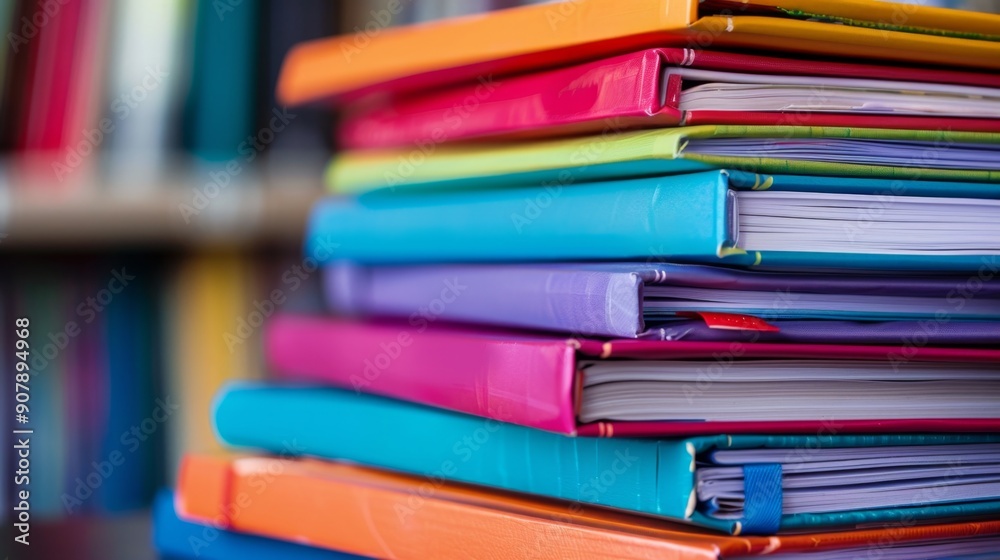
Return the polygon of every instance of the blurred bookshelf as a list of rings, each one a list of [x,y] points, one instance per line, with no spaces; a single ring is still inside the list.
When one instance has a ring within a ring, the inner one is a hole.
[[[281,179],[280,185],[262,181],[250,181],[233,185],[230,190],[214,199],[196,214],[184,214],[183,206],[192,206],[191,180],[177,179],[155,183],[143,197],[121,192],[55,198],[31,188],[6,193],[0,204],[0,228],[6,235],[0,242],[1,251],[18,251],[36,249],[106,250],[136,248],[190,249],[227,247],[249,249],[282,247],[295,250],[298,246],[310,207],[322,194],[316,177],[291,177]]]
[[[310,0],[290,4],[273,0],[230,2],[174,0],[44,1],[22,0],[0,2],[0,24],[6,39],[0,47],[0,269],[0,332],[11,345],[15,318],[28,317],[31,323],[32,415],[26,427],[47,434],[34,442],[31,515],[40,535],[64,535],[49,544],[79,558],[150,558],[147,511],[157,490],[171,483],[180,453],[189,449],[216,450],[208,420],[212,394],[228,380],[261,377],[264,373],[256,306],[277,290],[288,296],[284,309],[317,306],[316,270],[283,279],[289,271],[301,271],[301,239],[310,207],[322,195],[322,170],[332,154],[333,115],[326,106],[288,110],[274,101],[274,85],[285,51],[295,43],[340,32],[342,3]],[[13,456],[4,448],[0,501],[10,503]],[[126,459],[107,476],[101,471],[117,453]],[[0,390],[4,404],[13,406],[13,393],[5,382]],[[175,404],[178,408],[162,421],[148,422]],[[13,379],[13,364],[0,364],[5,379]],[[0,422],[8,431],[15,420],[5,417]]]

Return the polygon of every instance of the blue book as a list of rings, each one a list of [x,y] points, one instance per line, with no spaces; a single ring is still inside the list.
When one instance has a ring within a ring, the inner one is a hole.
[[[3,319],[4,324],[0,326],[0,339],[8,341],[17,341],[6,329],[13,328],[16,318],[4,312],[4,301],[0,298],[0,315]],[[0,452],[0,468],[7,473],[12,473],[17,469],[12,461],[16,455],[10,453],[10,446],[5,446]],[[0,374],[5,379],[14,379],[17,360],[6,360],[0,364]],[[5,383],[0,389],[0,401],[10,408],[14,403],[13,388],[10,383]],[[0,481],[0,503],[7,504],[16,504],[18,501],[12,501],[8,496],[11,486],[11,480]],[[4,433],[11,434],[11,430],[18,429],[15,425],[17,421],[9,420],[9,416],[0,419],[0,428]],[[5,522],[10,514],[10,510],[0,513],[0,521]],[[16,491],[9,497],[17,497]],[[12,441],[12,445],[18,443]]]
[[[534,429],[373,396],[328,389],[245,385],[229,387],[219,397],[213,417],[220,440],[231,446],[286,453],[290,438],[308,456],[346,460],[421,476],[434,477],[621,509],[694,523],[734,534],[773,534],[777,531],[828,528],[904,520],[928,521],[1000,514],[1000,435],[750,436],[719,436],[678,439],[574,438]]]
[[[1000,192],[991,185],[840,178],[835,182],[796,176],[767,176],[731,171],[710,171],[680,175],[567,185],[466,190],[374,191],[355,198],[329,198],[316,205],[308,230],[307,255],[323,263],[341,259],[370,263],[491,262],[591,260],[654,260],[766,267],[983,270],[995,276],[1000,267]]]
[[[136,274],[130,279],[135,266],[126,266],[115,270],[128,284],[102,311],[106,335],[104,352],[107,357],[106,401],[101,425],[104,427],[100,455],[87,464],[87,476],[101,476],[104,480],[94,491],[93,504],[102,511],[113,512],[129,511],[146,507],[155,494],[157,482],[163,475],[157,459],[163,455],[165,424],[174,413],[155,386],[160,358],[155,349],[158,334],[156,284],[146,275]]]
[[[153,536],[155,549],[164,557],[180,559],[227,560],[361,560],[360,556],[317,548],[300,544],[222,530],[209,526],[184,521],[177,516],[174,506],[174,493],[169,491],[161,491],[156,498],[153,515]]]

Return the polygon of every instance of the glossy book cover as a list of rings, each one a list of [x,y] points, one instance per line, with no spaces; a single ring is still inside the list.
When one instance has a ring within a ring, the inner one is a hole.
[[[454,18],[428,24],[383,29],[374,37],[364,30],[337,37],[303,43],[288,53],[278,85],[279,102],[293,104],[360,96],[377,88],[382,92],[410,91],[474,79],[477,75],[510,74],[586,60],[632,50],[694,43],[700,47],[755,49],[832,56],[905,61],[949,67],[1000,68],[1000,46],[996,42],[1000,17],[925,6],[903,6],[870,0],[818,3],[812,0],[757,0],[750,2],[671,0],[625,3],[616,0],[578,0],[571,5],[554,8],[545,3],[496,11],[488,17]],[[374,12],[384,21],[389,12]],[[907,25],[898,24],[901,16]]]
[[[344,460],[419,476],[428,474],[448,480],[607,507],[693,523],[732,534],[765,534],[907,520],[921,524],[947,518],[975,518],[1000,514],[1000,436],[992,434],[941,434],[827,435],[837,428],[828,428],[815,435],[719,435],[684,439],[576,438],[493,420],[347,391],[309,387],[244,385],[225,388],[217,400],[213,423],[222,441],[235,448]],[[826,487],[844,477],[855,477],[857,484],[838,488]],[[714,489],[705,483],[721,475],[729,478],[715,482],[733,487]],[[876,476],[867,476],[870,466],[889,468]],[[916,481],[916,472],[929,471],[931,475]]]
[[[902,524],[895,526],[765,537],[723,535],[686,525],[574,503],[544,499],[340,463],[258,457],[227,459],[189,455],[182,466],[177,500],[179,513],[187,519],[215,523],[248,539],[258,535],[381,558],[404,560],[490,558],[509,560],[529,558],[576,558],[709,560],[811,554],[844,554],[835,558],[852,558],[872,554],[908,554],[907,558],[926,558],[976,553],[996,546],[1000,522],[988,521],[926,525]],[[237,515],[228,514],[247,496],[255,496]],[[256,488],[265,476],[270,482],[266,493],[257,493]]]
[[[809,334],[822,330],[827,343],[900,344],[927,330],[920,325],[945,311],[950,319],[925,335],[931,345],[1000,345],[1000,281],[987,280],[978,284],[973,297],[960,297],[964,291],[973,296],[968,275],[858,273],[776,272],[654,262],[431,265],[417,266],[363,266],[339,261],[324,270],[324,285],[329,307],[340,314],[413,320],[430,317],[442,321],[551,331],[583,336],[677,340],[725,339],[741,340],[752,335],[761,341],[809,342]],[[748,321],[743,328],[735,321]]]
[[[554,136],[594,134],[613,126],[614,130],[705,124],[844,126],[863,128],[939,129],[1000,132],[1000,120],[995,106],[1000,80],[993,74],[825,61],[822,65],[806,59],[782,58],[686,48],[646,49],[579,65],[506,78],[491,76],[451,88],[369,102],[347,107],[337,129],[340,146],[347,149],[369,149],[471,140],[508,140]],[[970,110],[970,104],[986,108],[987,112]]]
[[[431,153],[407,148],[348,151],[335,156],[325,176],[332,193],[358,193],[381,189],[411,193],[447,189],[457,190],[540,185],[557,190],[587,182],[681,174],[712,169],[727,169],[773,176],[787,175],[840,177],[843,182],[865,179],[995,183],[1000,177],[1000,132],[969,132],[944,129],[916,130],[822,126],[751,126],[736,124],[688,126],[637,131],[617,130],[611,123],[598,133],[577,137],[490,143],[486,142],[435,146]]]
[[[624,421],[601,418],[584,423],[579,418],[586,395],[587,364],[653,362],[666,370],[694,365],[693,378],[679,385],[675,407],[689,406],[688,397],[706,378],[721,389],[725,370],[734,370],[745,361],[768,360],[800,365],[802,360],[822,361],[840,359],[843,371],[864,366],[875,367],[873,379],[904,378],[910,365],[915,368],[941,363],[949,364],[956,382],[962,369],[978,370],[1000,362],[1000,351],[994,349],[921,347],[911,344],[895,346],[862,346],[721,341],[596,340],[504,331],[465,329],[436,324],[434,316],[418,316],[407,322],[358,323],[323,317],[283,314],[272,319],[265,334],[265,350],[277,379],[350,389],[566,434],[597,436],[655,435],[662,436],[725,433],[814,433],[835,419],[839,430],[848,433],[936,431],[996,431],[1000,426],[1000,415],[987,413],[975,419],[959,412],[931,419],[918,408],[911,416],[876,419],[883,411],[849,419],[834,408],[827,412],[820,405],[800,420],[701,421]],[[973,393],[985,397],[992,390],[987,371],[981,384],[973,386]],[[659,409],[667,413],[672,406],[665,404]],[[794,408],[795,397],[787,404]]]
[[[570,182],[526,184],[524,175],[497,175],[494,182],[469,179],[445,188],[381,189],[356,198],[328,197],[315,205],[307,231],[306,254],[322,254],[322,247],[336,242],[338,250],[323,262],[344,259],[366,264],[403,264],[627,260],[701,263],[764,268],[953,271],[995,273],[1000,252],[1000,202],[997,190],[990,184],[909,180],[771,175],[718,170],[686,174],[584,182],[567,170]],[[516,160],[505,157],[495,161],[483,156],[492,165],[501,167]],[[581,170],[587,173],[608,172],[608,167],[594,166]],[[628,173],[637,174],[642,167],[630,166]]]

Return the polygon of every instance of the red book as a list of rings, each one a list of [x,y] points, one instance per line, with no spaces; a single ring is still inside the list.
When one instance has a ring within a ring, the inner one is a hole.
[[[1000,74],[898,67],[769,57],[689,49],[651,49],[564,68],[511,77],[481,76],[476,82],[423,94],[390,98],[353,106],[346,111],[338,134],[342,146],[355,149],[430,144],[459,140],[549,136],[598,133],[605,130],[707,124],[843,126],[874,128],[933,129],[1000,132]]]
[[[37,3],[37,11],[47,17],[36,19],[46,22],[39,26],[38,36],[34,40],[38,41],[38,48],[30,83],[31,93],[27,105],[28,120],[22,134],[22,147],[27,150],[58,150],[64,146],[66,141],[65,125],[71,103],[71,88],[77,42],[81,28],[82,1],[71,0],[63,4],[57,13],[50,15],[43,11],[43,3]]]

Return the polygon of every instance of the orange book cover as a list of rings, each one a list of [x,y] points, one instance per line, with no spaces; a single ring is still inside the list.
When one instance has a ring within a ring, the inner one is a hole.
[[[770,537],[735,537],[654,519],[560,501],[538,499],[446,482],[440,477],[417,478],[351,465],[283,457],[230,459],[221,457],[188,455],[182,466],[178,484],[176,510],[181,517],[222,528],[378,558],[401,559],[446,559],[603,558],[620,559],[651,558],[683,560],[728,558],[830,549],[858,549],[862,554],[924,541],[1000,534],[1000,520],[927,526],[904,526],[876,529]],[[303,451],[289,448],[289,454]]]
[[[697,48],[755,48],[811,54],[895,60],[913,63],[1000,69],[1000,16],[872,0],[824,1],[806,0],[660,0],[634,1],[612,0],[580,0],[532,5],[431,23],[393,28],[388,26],[402,2],[394,0],[380,11],[371,11],[368,23],[348,35],[303,43],[288,53],[278,84],[278,96],[282,103],[295,104],[357,93],[380,84],[403,90],[487,76],[561,65],[642,48],[678,46]]]

